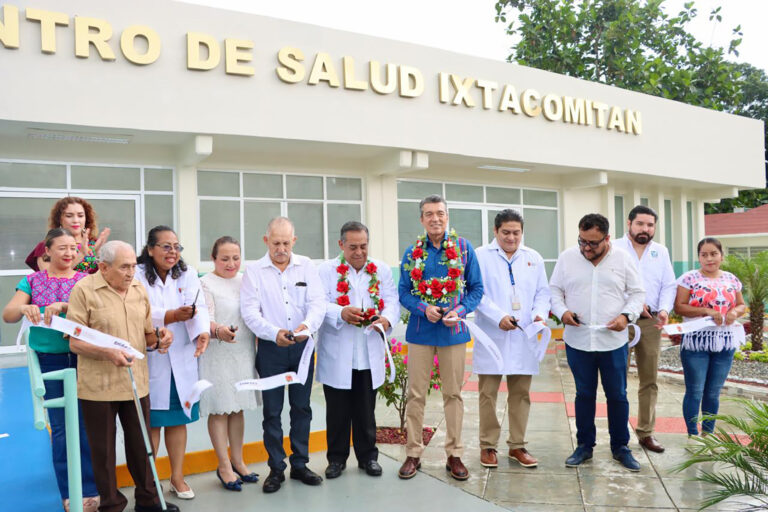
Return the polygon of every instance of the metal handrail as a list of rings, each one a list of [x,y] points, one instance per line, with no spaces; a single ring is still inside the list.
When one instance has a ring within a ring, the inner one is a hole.
[[[44,408],[64,408],[68,479],[70,502],[70,512],[83,512],[82,477],[80,454],[79,415],[78,406],[76,370],[71,368],[42,373],[40,367],[38,355],[28,344],[29,328],[21,336],[27,348],[28,367],[33,407],[34,427],[38,430],[44,429],[46,425]],[[44,400],[45,390],[44,381],[63,380],[63,396],[59,398]]]

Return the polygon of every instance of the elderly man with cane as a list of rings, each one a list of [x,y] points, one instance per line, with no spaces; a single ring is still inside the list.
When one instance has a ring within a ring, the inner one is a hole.
[[[76,334],[70,338],[70,349],[78,355],[78,392],[91,451],[96,483],[101,499],[100,511],[105,512],[122,512],[128,503],[126,497],[118,490],[115,469],[116,417],[119,416],[124,433],[127,466],[136,486],[135,497],[137,512],[179,511],[178,506],[164,501],[157,477],[146,431],[146,424],[149,420],[148,372],[146,358],[136,359],[121,349],[95,345],[77,338]],[[153,350],[167,351],[172,341],[172,334],[166,328],[152,329],[150,305],[146,291],[134,277],[136,266],[136,255],[131,246],[121,241],[109,241],[99,251],[99,271],[79,281],[71,292],[67,319],[105,334],[127,341],[133,349],[142,353]]]

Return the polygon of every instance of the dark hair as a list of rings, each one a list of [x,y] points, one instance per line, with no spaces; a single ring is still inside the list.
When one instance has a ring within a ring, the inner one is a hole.
[[[721,242],[716,238],[710,237],[706,237],[699,241],[697,248],[697,254],[700,254],[702,246],[705,244],[711,244],[716,246],[722,256],[724,254]]]
[[[158,234],[167,231],[174,232],[172,228],[163,225],[159,225],[151,229],[148,234],[147,242],[137,259],[137,263],[144,265],[146,279],[150,285],[154,285],[158,274],[153,260],[148,251],[149,247],[153,247],[157,245],[158,239]],[[178,279],[183,271],[187,271],[187,266],[180,254],[179,259],[170,271],[172,279]]]
[[[430,203],[442,203],[445,207],[447,211],[448,207],[445,199],[438,195],[432,195],[427,196],[419,202],[420,217],[423,213],[423,205]]]
[[[346,241],[346,233],[351,232],[359,232],[364,231],[366,234],[366,236],[369,236],[369,232],[366,226],[360,222],[356,221],[348,221],[343,224],[340,230],[340,238],[342,242]]]
[[[98,236],[98,231],[97,216],[93,208],[89,202],[79,197],[71,196],[67,196],[57,201],[54,205],[49,216],[49,229],[57,228],[61,226],[61,217],[68,206],[72,204],[78,204],[83,207],[85,215],[85,228],[90,230],[89,237],[94,241]]]
[[[212,248],[211,255],[212,259],[216,260],[218,253],[219,247],[225,244],[234,244],[240,248],[240,244],[239,241],[230,236],[222,236],[215,241]]]
[[[524,226],[524,221],[522,215],[518,211],[511,209],[504,209],[498,213],[495,217],[494,221],[494,225],[497,231],[505,222],[516,222],[520,223],[522,229]]]
[[[647,206],[643,205],[637,205],[628,213],[628,219],[631,223],[635,219],[637,215],[641,214],[650,215],[654,217],[654,221],[657,222],[658,220],[658,216],[656,212],[651,208]]]
[[[597,228],[603,235],[608,235],[609,231],[609,222],[607,218],[600,214],[596,213],[591,213],[582,217],[578,225],[579,230],[583,231],[587,231],[593,228]]]
[[[49,230],[46,235],[44,242],[46,248],[50,248],[52,245],[54,240],[60,237],[65,236],[69,236],[74,238],[74,235],[68,230],[64,228],[57,227]]]

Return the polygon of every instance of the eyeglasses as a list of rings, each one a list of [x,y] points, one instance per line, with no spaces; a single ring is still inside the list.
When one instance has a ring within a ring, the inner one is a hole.
[[[580,235],[578,238],[578,244],[580,247],[584,247],[588,246],[593,249],[595,249],[599,247],[602,242],[606,240],[607,236],[606,234],[601,240],[597,241],[590,241],[583,239]]]
[[[184,250],[183,246],[179,245],[164,244],[162,245],[156,245],[156,247],[158,247],[164,251],[162,252],[169,253],[173,250],[178,253],[180,253]]]

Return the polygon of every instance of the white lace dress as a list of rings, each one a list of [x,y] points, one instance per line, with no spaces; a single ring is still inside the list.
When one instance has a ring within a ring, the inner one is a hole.
[[[211,321],[228,326],[233,325],[238,327],[235,338],[236,343],[228,343],[212,338],[208,347],[199,360],[199,374],[201,379],[209,380],[214,387],[202,394],[200,405],[201,415],[218,414],[228,414],[247,409],[255,409],[260,402],[260,398],[255,391],[236,391],[234,385],[237,381],[256,378],[255,364],[256,346],[254,334],[247,328],[240,314],[240,287],[243,274],[239,274],[228,280],[211,272],[200,278]]]

